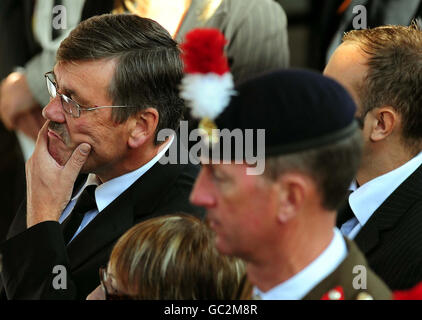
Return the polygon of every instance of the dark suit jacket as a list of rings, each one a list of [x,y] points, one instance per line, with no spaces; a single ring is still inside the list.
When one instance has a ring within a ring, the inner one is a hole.
[[[106,264],[113,246],[120,236],[131,227],[141,221],[158,216],[178,212],[192,213],[198,216],[202,216],[203,210],[193,206],[189,202],[190,192],[199,168],[192,165],[163,165],[157,163],[88,224],[67,247],[64,242],[61,224],[52,221],[40,223],[26,230],[26,211],[22,210],[18,213],[9,231],[8,240],[0,245],[0,253],[3,257],[1,274],[6,294],[8,299],[84,299],[99,283],[98,268]],[[67,271],[67,290],[55,290],[52,284],[54,279],[58,274],[53,273],[53,268],[58,265],[65,266]]]
[[[386,283],[393,290],[407,289],[415,285],[422,280],[422,166],[421,166],[396,189],[373,214],[354,239],[357,244],[366,257],[370,266]],[[339,216],[344,212],[339,212]]]
[[[368,295],[376,300],[387,300],[391,299],[391,291],[385,284],[368,266],[366,260],[353,241],[346,239],[348,254],[344,261],[340,264],[338,268],[308,293],[303,299],[306,300],[319,300],[331,290],[340,286],[343,290],[345,300],[360,300],[363,292],[368,298]],[[355,266],[362,266],[366,268],[366,289],[353,287],[354,279],[360,273],[354,273]]]

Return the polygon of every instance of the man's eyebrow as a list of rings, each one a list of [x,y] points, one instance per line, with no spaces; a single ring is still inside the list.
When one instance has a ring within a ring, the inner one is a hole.
[[[82,106],[86,105],[87,103],[87,101],[79,96],[74,90],[64,87],[63,88],[63,93],[68,96],[73,100]]]
[[[82,106],[87,104],[87,101],[81,97],[72,89],[65,87],[66,86],[61,87],[59,86],[55,72],[54,73],[54,69],[52,72],[57,86],[59,87],[57,88],[63,92],[60,93],[64,94]]]

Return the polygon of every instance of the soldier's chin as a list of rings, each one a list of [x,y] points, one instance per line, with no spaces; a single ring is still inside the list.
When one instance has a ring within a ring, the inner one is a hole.
[[[232,254],[232,253],[229,246],[228,247],[224,240],[224,239],[216,233],[215,238],[215,245],[218,251],[222,254],[231,256]]]

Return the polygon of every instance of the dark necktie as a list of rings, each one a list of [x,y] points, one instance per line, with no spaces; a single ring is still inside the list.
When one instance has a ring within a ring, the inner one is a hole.
[[[66,245],[70,241],[80,225],[86,212],[97,208],[95,200],[95,190],[98,185],[88,185],[84,190],[78,199],[74,208],[71,213],[64,221],[62,225],[63,227],[63,232],[64,238]]]
[[[352,192],[350,192],[346,198],[346,199],[342,207],[339,209],[337,218],[337,222],[336,224],[338,228],[342,228],[340,227],[346,222],[354,217],[356,217],[355,216],[350,206],[349,201],[349,197]]]

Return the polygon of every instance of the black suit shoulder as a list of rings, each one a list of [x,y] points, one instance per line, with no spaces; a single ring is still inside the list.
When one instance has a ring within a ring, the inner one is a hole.
[[[180,172],[172,188],[168,190],[168,194],[164,195],[160,206],[160,212],[164,214],[170,214],[180,212],[189,213],[194,215],[202,219],[205,215],[205,211],[202,207],[198,207],[193,205],[189,202],[180,202],[179,200],[182,198],[189,199],[195,180],[199,172],[199,167],[191,164],[182,165]]]
[[[393,227],[380,233],[379,245],[367,253],[367,259],[373,270],[394,290],[401,290],[408,289],[414,286],[422,280],[422,199],[412,205],[410,209],[404,213]]]
[[[399,290],[408,289],[412,287],[422,280],[422,168],[422,164],[390,195],[372,215],[356,236],[355,241],[365,255],[370,266],[386,283],[393,290]]]

